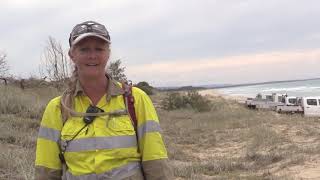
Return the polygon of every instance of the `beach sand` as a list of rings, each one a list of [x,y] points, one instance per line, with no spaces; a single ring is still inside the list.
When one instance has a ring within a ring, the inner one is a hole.
[[[204,96],[208,96],[210,99],[210,95],[212,97],[221,97],[227,100],[234,100],[240,103],[245,103],[245,101],[246,101],[248,97],[242,96],[233,96],[221,93],[221,92],[215,89],[205,89],[207,90],[202,90],[198,91],[199,93],[200,94]]]

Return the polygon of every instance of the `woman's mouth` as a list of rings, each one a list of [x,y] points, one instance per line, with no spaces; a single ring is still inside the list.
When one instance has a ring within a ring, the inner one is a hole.
[[[86,64],[86,66],[97,66],[98,64],[93,63],[90,63]]]

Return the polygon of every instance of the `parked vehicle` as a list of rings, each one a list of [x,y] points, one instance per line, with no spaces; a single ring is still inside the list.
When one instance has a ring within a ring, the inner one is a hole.
[[[320,116],[320,97],[302,97],[302,101],[301,102],[304,113],[305,116],[309,117],[313,117]]]
[[[303,110],[301,102],[301,97],[288,96],[284,96],[283,101],[282,99],[283,104],[281,105],[277,105],[275,109],[276,112],[283,113],[303,113]]]
[[[289,106],[294,106],[299,105],[298,102],[299,99],[301,99],[300,97],[290,96],[286,96],[282,99],[282,103],[283,101],[284,105]]]
[[[256,109],[264,109],[273,110],[280,113],[300,113],[307,117],[320,117],[320,96],[310,97],[298,97],[288,96],[287,94],[283,95],[274,93],[271,95],[263,95],[259,94],[254,98],[249,98],[246,100],[246,104],[249,108]]]
[[[254,109],[267,109],[274,110],[276,106],[281,105],[283,104],[282,99],[283,99],[283,95],[274,93],[271,95],[264,95],[258,94],[256,97],[256,98],[247,99],[246,103],[247,107]]]

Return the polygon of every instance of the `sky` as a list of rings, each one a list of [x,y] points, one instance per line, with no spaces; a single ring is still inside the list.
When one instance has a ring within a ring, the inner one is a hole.
[[[79,0],[75,1],[67,0],[0,0],[0,51],[7,53],[7,60],[10,67],[10,73],[18,77],[39,76],[39,69],[49,35],[54,38],[68,51],[68,40],[70,32],[75,25],[84,21],[92,20],[105,24],[110,33],[112,42],[111,50],[112,54],[111,60],[121,59],[127,77],[134,82],[146,81],[155,86],[176,86],[216,84],[234,84],[296,79],[315,78],[320,77],[320,26],[320,1],[312,0],[305,1],[301,0],[175,0],[95,0],[88,1]]]

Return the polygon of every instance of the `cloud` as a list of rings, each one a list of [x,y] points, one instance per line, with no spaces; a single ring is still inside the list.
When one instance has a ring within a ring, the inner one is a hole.
[[[320,49],[311,49],[309,50],[285,51],[281,51],[235,56],[224,57],[222,58],[200,59],[187,60],[183,61],[179,60],[172,60],[172,62],[160,63],[153,63],[136,66],[130,66],[126,69],[130,77],[151,81],[158,85],[162,85],[166,82],[170,83],[170,85],[187,85],[187,82],[191,82],[195,85],[210,83],[238,83],[259,82],[269,80],[282,80],[293,79],[298,76],[306,78],[314,77],[318,75],[317,69],[320,65],[319,59],[320,57]]]
[[[81,0],[76,1],[66,0],[47,1],[33,0],[28,1],[18,0],[2,0],[0,4],[0,11],[1,33],[0,49],[7,52],[12,73],[28,76],[30,72],[37,73],[37,69],[44,46],[49,35],[55,37],[67,50],[68,46],[68,36],[74,24],[90,19],[105,23],[110,31],[112,42],[112,52],[115,59],[122,58],[127,67],[137,67],[148,64],[155,64],[157,67],[147,67],[156,71],[160,68],[173,70],[165,64],[175,63],[174,67],[179,67],[181,74],[185,70],[190,73],[190,67],[202,77],[200,80],[185,79],[183,83],[197,83],[206,77],[205,72],[211,73],[210,69],[215,69],[216,79],[225,82],[234,82],[226,75],[230,71],[227,67],[234,69],[238,67],[245,67],[245,63],[253,64],[257,62],[252,56],[265,54],[265,52],[293,52],[297,50],[306,51],[319,48],[319,42],[320,22],[313,20],[320,15],[319,7],[320,2],[315,0],[306,1],[292,0],[271,0],[267,1],[245,0],[227,0],[223,1],[213,0],[177,0],[173,1],[165,0],[138,0],[134,1],[128,0],[110,0],[106,1],[100,0],[87,1]],[[164,79],[159,79],[164,85],[167,78],[174,82],[181,81],[186,75],[175,76],[175,80],[172,76],[158,75]],[[293,78],[305,77],[311,75],[306,69],[303,73],[294,72]],[[272,73],[265,72],[266,79],[272,77]],[[257,77],[260,73],[253,70],[249,74],[257,73]],[[278,57],[279,63],[284,61]],[[224,74],[219,68],[226,70]],[[170,75],[175,72],[165,72]],[[245,58],[250,56],[251,61]],[[241,81],[234,78],[235,82]]]

